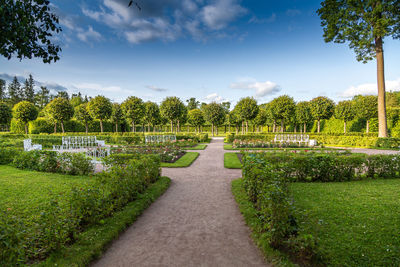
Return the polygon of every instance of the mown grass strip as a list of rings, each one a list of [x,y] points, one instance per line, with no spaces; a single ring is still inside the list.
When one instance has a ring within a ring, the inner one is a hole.
[[[184,149],[186,150],[205,150],[207,146],[207,144],[198,144],[198,145],[194,147],[190,147]]]
[[[230,169],[241,169],[242,167],[242,165],[238,157],[237,153],[225,153],[224,156],[224,167]]]
[[[117,212],[113,216],[100,221],[98,225],[91,227],[87,230],[79,234],[76,242],[72,245],[55,252],[46,260],[42,262],[34,264],[33,266],[70,266],[74,267],[81,266],[87,266],[94,260],[100,257],[110,243],[114,240],[129,226],[134,222],[135,222],[139,215],[167,190],[171,181],[168,177],[161,177],[158,181],[150,186],[137,200],[130,203],[122,210]]]
[[[238,205],[239,209],[243,216],[247,225],[248,225],[252,232],[251,236],[256,244],[261,250],[266,258],[266,261],[274,266],[283,266],[287,267],[298,266],[290,261],[287,255],[286,255],[281,252],[270,247],[266,235],[263,230],[263,225],[258,218],[257,211],[254,207],[253,203],[249,201],[246,193],[243,187],[244,183],[243,179],[237,179],[232,181],[232,185],[231,189],[235,199]]]
[[[196,160],[199,155],[199,153],[197,152],[185,152],[187,153],[175,162],[173,163],[161,163],[161,167],[175,168],[179,168],[188,167]]]

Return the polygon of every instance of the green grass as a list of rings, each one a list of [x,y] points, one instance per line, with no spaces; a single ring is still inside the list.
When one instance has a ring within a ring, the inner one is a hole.
[[[183,148],[186,150],[205,150],[207,146],[207,144],[198,144],[197,146],[193,147]]]
[[[149,187],[144,193],[140,195],[138,199],[130,203],[121,211],[117,212],[111,217],[102,220],[100,224],[92,227],[85,231],[79,234],[76,242],[72,246],[60,249],[51,255],[46,261],[34,265],[37,266],[88,266],[90,262],[99,257],[109,244],[121,234],[126,228],[132,224],[145,209],[167,190],[170,184],[170,179],[166,177],[161,177],[157,182],[149,186]]]
[[[268,241],[266,237],[263,233],[263,225],[258,218],[258,214],[253,204],[249,201],[246,193],[243,186],[243,179],[239,179],[232,181],[232,192],[239,207],[240,211],[245,219],[246,223],[250,228],[252,232],[252,237],[254,241],[257,245],[262,251],[267,261],[274,266],[297,266],[290,261],[287,256],[279,251],[274,249],[270,247]]]
[[[199,155],[199,153],[197,152],[185,152],[187,153],[175,162],[173,163],[161,163],[161,167],[176,168],[188,167],[196,160]]]
[[[322,255],[326,257],[327,265],[334,266],[400,266],[400,180],[374,180],[338,183],[296,183],[291,185],[296,206],[301,210],[305,210],[306,217],[303,231],[317,236]]]
[[[53,196],[68,191],[74,186],[81,186],[89,183],[93,180],[87,176],[74,176],[50,173],[20,170],[10,166],[0,165],[0,211],[8,209],[9,211],[23,219],[28,220],[33,216],[38,216],[42,204],[50,202]]]
[[[242,165],[238,157],[237,153],[225,153],[224,156],[224,167],[230,169],[241,169],[242,167]]]

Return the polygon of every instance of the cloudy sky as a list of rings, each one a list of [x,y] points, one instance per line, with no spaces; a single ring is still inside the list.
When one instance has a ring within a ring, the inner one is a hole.
[[[356,94],[376,93],[376,62],[363,64],[356,61],[354,53],[345,45],[327,43],[323,41],[319,17],[315,14],[321,2],[317,0],[247,0],[137,0],[141,8],[127,7],[130,0],[94,0],[68,1],[54,0],[51,7],[59,16],[63,32],[54,39],[62,46],[61,60],[49,65],[37,60],[0,59],[0,78],[8,80],[15,75],[22,79],[31,73],[39,85],[45,85],[55,90],[66,90],[70,93],[80,92],[92,96],[100,94],[119,102],[131,95],[158,102],[167,96],[178,96],[184,100],[194,96],[201,101],[228,101],[235,102],[242,97],[253,96],[263,103],[283,94],[290,94],[296,101],[307,100],[323,94],[337,101],[351,97]],[[385,61],[387,90],[400,90],[400,40],[386,39],[385,44]]]

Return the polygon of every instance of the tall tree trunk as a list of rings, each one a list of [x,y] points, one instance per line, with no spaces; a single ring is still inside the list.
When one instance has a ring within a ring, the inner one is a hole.
[[[386,107],[385,86],[384,63],[384,55],[382,41],[382,37],[376,37],[375,40],[376,49],[377,69],[377,73],[378,95],[378,110],[379,132],[379,137],[388,137],[387,128]]]
[[[85,129],[87,135],[88,133],[88,123],[89,122],[85,121]]]
[[[180,122],[181,121],[177,120],[177,130],[176,128],[178,134],[179,131],[180,133]]]
[[[370,122],[371,121],[367,120],[366,125],[366,133],[369,133],[369,126]]]
[[[276,131],[276,122],[274,119],[273,126],[273,130],[272,130],[274,134]]]
[[[115,127],[115,132],[118,133],[118,122],[116,122],[115,126],[116,128]]]
[[[136,133],[134,132],[136,132],[135,126],[135,122],[133,121],[132,121],[132,132]]]
[[[54,125],[54,133],[57,133],[57,122],[55,122]]]
[[[284,132],[284,123],[282,119],[281,122],[281,132]]]
[[[242,136],[244,133],[244,121],[242,121]]]
[[[101,133],[103,133],[103,122],[104,121],[100,120],[100,125]]]
[[[25,123],[25,134],[28,134],[28,123]]]
[[[62,134],[63,133],[65,133],[63,121],[61,121]]]
[[[246,119],[246,134],[248,134],[248,121]]]
[[[218,126],[219,125],[215,126],[216,130],[216,133],[218,137]]]
[[[170,124],[170,130],[172,134],[173,131],[173,122],[171,119]]]
[[[297,133],[297,125],[295,123],[294,128],[294,133]]]
[[[214,136],[214,126],[213,122],[211,128],[212,132],[212,136]]]
[[[317,132],[320,133],[320,119],[318,119],[317,124]]]
[[[305,122],[303,126],[304,127],[303,131],[305,134],[307,129],[305,128],[307,127]]]
[[[346,121],[344,121],[344,133],[346,133],[347,125]]]

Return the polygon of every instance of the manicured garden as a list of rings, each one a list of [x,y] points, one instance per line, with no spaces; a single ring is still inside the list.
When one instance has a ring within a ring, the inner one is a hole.
[[[400,207],[398,196],[400,192],[400,180],[392,178],[400,178],[400,158],[396,155],[372,155],[328,153],[261,153],[249,152],[244,154],[243,163],[243,179],[235,181],[232,186],[235,197],[246,220],[253,231],[253,237],[270,261],[280,262],[289,265],[288,258],[293,262],[303,265],[354,266],[396,266],[400,264],[400,238],[398,214]]]

